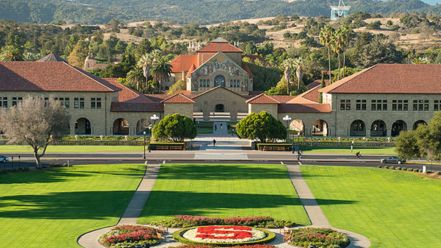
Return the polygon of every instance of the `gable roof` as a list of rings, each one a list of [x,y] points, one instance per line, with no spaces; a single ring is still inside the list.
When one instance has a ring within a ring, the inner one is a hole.
[[[281,102],[275,99],[271,96],[269,96],[264,93],[261,94],[250,99],[245,102],[248,104],[278,104]]]
[[[330,104],[300,104],[294,103],[296,104],[289,103],[285,103],[287,104],[282,104],[278,105],[278,112],[281,113],[328,113],[332,112],[332,110]]]
[[[106,81],[80,69],[72,66],[64,62],[56,62],[52,61],[48,62],[35,62],[28,61],[24,62],[0,62],[0,91],[34,91],[38,92],[42,91],[55,92],[114,92],[120,90],[120,89]]]
[[[441,94],[441,64],[379,64],[352,75],[336,82],[318,91],[320,92],[329,93],[353,94],[357,93],[364,94]]]
[[[217,39],[210,42],[207,45],[201,49],[196,52],[199,53],[215,53],[219,52],[230,53],[242,53],[243,51],[237,47],[231,44],[227,41],[222,39]]]
[[[161,101],[161,103],[170,104],[192,104],[196,102],[194,101],[190,98],[181,93],[178,93]]]
[[[175,58],[171,61],[172,72],[175,73],[188,71],[192,66],[197,66],[198,64],[198,60],[197,55],[187,54],[185,55],[180,55]]]
[[[236,92],[224,87],[218,86],[213,88],[212,88],[205,91],[201,93],[191,96],[192,99],[195,99],[201,96],[217,90],[223,90],[231,93],[241,97],[245,99],[246,99],[246,97]]]
[[[118,82],[116,78],[106,78],[105,80],[110,83],[119,88],[118,97],[117,101],[111,103],[111,112],[163,112],[163,104],[153,101],[146,96],[136,91],[131,89],[124,85]]]

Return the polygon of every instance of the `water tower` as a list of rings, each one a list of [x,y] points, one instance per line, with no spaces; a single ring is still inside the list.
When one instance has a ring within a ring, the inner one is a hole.
[[[331,6],[331,20],[335,21],[341,18],[343,18],[349,15],[349,12],[351,8],[351,6],[346,6],[343,0],[339,0],[339,5],[337,6]]]

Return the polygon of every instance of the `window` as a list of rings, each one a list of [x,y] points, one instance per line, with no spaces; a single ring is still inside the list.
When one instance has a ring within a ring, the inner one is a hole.
[[[371,110],[374,111],[385,111],[389,108],[387,108],[388,103],[387,105],[387,100],[371,100]]]
[[[0,107],[4,108],[8,108],[8,98],[6,97],[0,97]]]
[[[413,111],[429,111],[429,100],[413,100]]]
[[[351,100],[345,99],[341,100],[340,101],[340,110],[350,110],[351,108]]]
[[[440,111],[441,109],[441,100],[435,100],[434,103],[434,111]]]
[[[392,103],[392,110],[395,111],[408,111],[408,100],[393,100]]]
[[[74,108],[79,109],[84,109],[84,98],[76,98],[78,97],[74,98]]]
[[[210,85],[210,81],[207,79],[200,79],[199,82],[199,87],[209,87]]]
[[[13,97],[12,100],[12,106],[16,106],[17,104],[23,100],[22,97]]]
[[[356,100],[356,110],[366,110],[367,102],[366,100]]]
[[[70,106],[70,98],[54,98],[54,100],[59,101],[63,107],[64,106],[65,108],[69,108]]]
[[[230,87],[235,88],[240,88],[240,80],[235,79],[231,79],[233,80],[230,80]]]
[[[101,98],[91,98],[91,108],[94,109],[101,109],[102,104],[101,103]]]

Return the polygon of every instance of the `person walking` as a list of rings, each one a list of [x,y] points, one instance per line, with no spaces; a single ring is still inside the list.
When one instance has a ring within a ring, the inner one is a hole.
[[[215,148],[216,144],[216,139],[213,139],[213,145]]]

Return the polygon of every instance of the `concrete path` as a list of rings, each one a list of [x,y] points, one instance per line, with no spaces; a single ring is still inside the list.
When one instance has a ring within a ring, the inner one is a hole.
[[[297,163],[297,165],[286,165],[288,169],[289,174],[291,181],[310,220],[312,224],[312,226],[317,227],[330,228],[335,230],[346,234],[350,238],[351,242],[348,248],[368,248],[371,244],[368,238],[367,238],[362,235],[348,231],[334,228],[331,226],[327,218],[321,209],[309,187],[303,177],[301,173],[300,167]]]
[[[145,174],[123,215],[119,220],[118,225],[124,225],[128,224],[131,225],[136,224],[136,220],[140,215],[145,204],[152,190],[159,172],[160,168],[160,164],[152,164],[147,166]],[[99,248],[104,247],[98,242],[98,238],[104,234],[111,230],[112,227],[98,229],[87,233],[79,237],[77,241],[80,246],[87,248]]]

